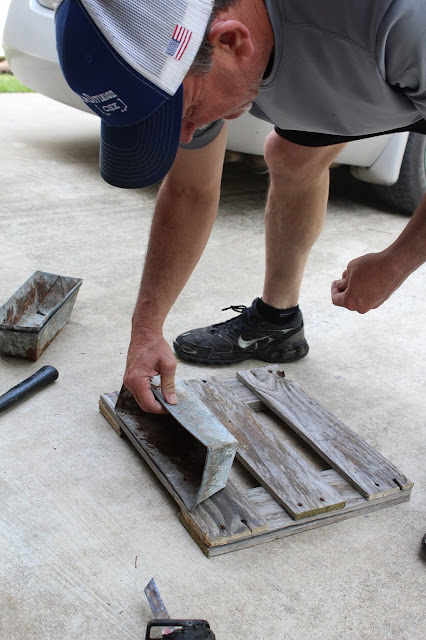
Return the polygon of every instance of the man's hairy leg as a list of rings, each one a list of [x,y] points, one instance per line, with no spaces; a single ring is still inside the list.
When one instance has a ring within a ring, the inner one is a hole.
[[[295,144],[286,140],[273,131],[269,135],[265,143],[265,157],[270,173],[270,184],[265,213],[265,228],[266,260],[265,279],[262,300],[273,307],[283,309],[298,305],[300,288],[307,259],[310,251],[321,231],[325,220],[329,187],[329,166],[343,147],[343,144],[324,147],[306,147]]]

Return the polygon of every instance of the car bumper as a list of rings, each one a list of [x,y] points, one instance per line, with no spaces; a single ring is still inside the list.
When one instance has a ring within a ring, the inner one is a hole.
[[[5,54],[13,73],[23,84],[36,91],[51,98],[74,107],[90,112],[81,100],[68,86],[63,76],[59,65],[54,34],[54,12],[41,6],[36,0],[12,0],[7,18],[3,36],[3,46]]]

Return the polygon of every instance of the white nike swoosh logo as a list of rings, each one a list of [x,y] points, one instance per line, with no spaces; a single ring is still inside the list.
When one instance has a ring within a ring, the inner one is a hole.
[[[245,340],[243,339],[241,333],[238,339],[238,344],[240,348],[245,349],[255,343],[260,342],[263,340],[267,339],[272,340],[269,336],[265,336],[261,338],[257,338],[249,340]],[[280,330],[280,332],[284,334],[289,332],[293,330],[294,328],[293,326],[292,328]]]
[[[258,340],[263,340],[264,338],[248,340],[249,341],[244,340],[240,334],[238,341],[238,344],[240,348],[245,349],[251,345],[258,342]]]

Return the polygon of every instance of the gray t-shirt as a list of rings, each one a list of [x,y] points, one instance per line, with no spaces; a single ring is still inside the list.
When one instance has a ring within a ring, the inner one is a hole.
[[[251,111],[253,115],[284,129],[347,136],[354,136],[378,133],[410,125],[426,116],[426,0],[264,0],[274,33],[274,57],[268,76],[263,79],[258,96]],[[218,121],[195,135],[193,141],[184,147],[197,148],[207,145],[220,131],[222,123]]]

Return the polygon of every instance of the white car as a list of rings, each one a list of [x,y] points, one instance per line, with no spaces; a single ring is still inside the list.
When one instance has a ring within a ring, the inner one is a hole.
[[[80,99],[70,90],[61,73],[56,51],[54,25],[54,10],[58,0],[11,0],[10,7],[3,36],[3,46],[7,60],[15,76],[25,85],[38,92],[65,104],[92,113]],[[377,194],[384,203],[402,212],[412,213],[426,190],[425,163],[426,135],[404,132],[384,135],[348,143],[336,160],[336,164],[349,165],[353,174],[356,178],[375,184]],[[265,167],[262,156],[264,139],[273,126],[246,114],[238,119],[230,122],[227,146],[227,159],[242,159],[256,168]]]

